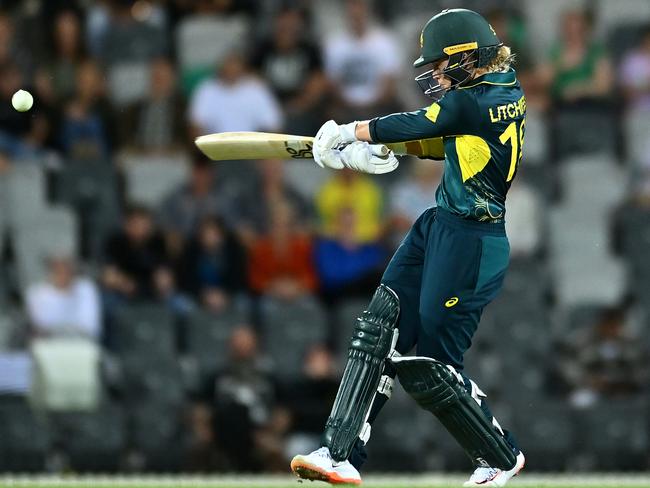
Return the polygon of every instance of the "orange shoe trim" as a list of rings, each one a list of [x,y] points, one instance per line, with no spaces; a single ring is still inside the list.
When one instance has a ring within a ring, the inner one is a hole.
[[[293,473],[301,479],[323,481],[332,484],[345,485],[343,484],[354,485],[361,485],[362,481],[360,479],[344,478],[339,475],[335,472],[329,473],[321,468],[310,463],[306,462],[302,459],[297,457],[291,461],[291,469]]]

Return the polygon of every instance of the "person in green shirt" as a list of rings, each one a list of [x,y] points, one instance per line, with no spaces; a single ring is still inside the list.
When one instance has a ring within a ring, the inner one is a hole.
[[[475,465],[475,471],[464,486],[503,486],[523,468],[524,456],[510,433],[502,429],[487,406],[484,392],[464,373],[463,360],[484,309],[500,291],[509,260],[509,246],[504,227],[506,195],[519,166],[525,128],[526,100],[511,64],[513,56],[509,47],[503,45],[488,22],[478,13],[463,9],[450,9],[437,14],[424,27],[421,37],[421,55],[413,65],[431,68],[415,79],[434,103],[421,109],[341,125],[329,120],[317,133],[313,148],[314,159],[320,166],[337,169],[348,168],[377,175],[396,169],[398,161],[382,144],[440,137],[445,154],[424,154],[444,161],[444,174],[435,194],[436,207],[429,208],[417,220],[393,256],[372,299],[356,323],[341,384],[322,438],[322,447],[308,455],[295,456],[290,467],[302,479],[316,479],[334,483],[361,483],[359,469],[365,458],[365,445],[370,436],[371,426],[391,392],[395,376],[421,407],[432,412],[456,439]],[[416,356],[403,356],[416,347]]]

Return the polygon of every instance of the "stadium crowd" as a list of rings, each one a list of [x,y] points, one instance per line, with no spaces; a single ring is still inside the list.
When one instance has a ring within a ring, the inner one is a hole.
[[[502,40],[513,48],[528,107],[525,157],[508,197],[507,223],[513,264],[502,297],[488,309],[467,369],[496,401],[495,411],[520,427],[537,469],[641,469],[649,465],[650,410],[647,403],[650,302],[650,71],[650,10],[644,1],[485,1],[293,0],[55,0],[24,2],[2,1],[0,33],[0,410],[7,420],[1,424],[0,470],[191,470],[286,471],[290,454],[313,447],[335,394],[350,326],[377,284],[387,260],[417,216],[432,204],[442,169],[441,164],[405,158],[397,172],[377,178],[349,171],[328,172],[302,160],[211,163],[192,146],[195,136],[222,131],[263,131],[313,135],[324,121],[362,119],[428,104],[412,79],[421,25],[438,9],[462,6],[484,12]],[[464,467],[458,451],[440,436],[432,420],[399,413],[404,398],[397,398],[374,445],[376,469],[427,469]],[[32,90],[36,106],[26,114],[14,111],[9,99],[20,88]],[[423,463],[414,464],[411,452],[428,451]],[[62,357],[47,351],[48,346],[66,346]],[[69,388],[57,397],[47,387]]]

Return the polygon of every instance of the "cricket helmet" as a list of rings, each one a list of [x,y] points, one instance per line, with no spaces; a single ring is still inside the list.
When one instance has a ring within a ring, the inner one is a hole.
[[[452,80],[452,89],[460,85],[469,79],[471,74],[470,69],[487,66],[496,56],[499,48],[502,44],[492,27],[483,16],[471,10],[463,9],[446,9],[436,15],[429,20],[422,31],[420,38],[421,55],[414,63],[414,67],[418,68],[448,58],[449,63],[442,73]],[[436,86],[432,85],[431,77],[432,72],[427,72],[416,79],[428,96],[436,95],[437,83],[433,81]]]

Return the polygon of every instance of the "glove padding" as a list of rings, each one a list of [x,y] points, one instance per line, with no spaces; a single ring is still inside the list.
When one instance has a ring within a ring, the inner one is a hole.
[[[321,126],[315,137],[312,151],[317,164],[322,167],[328,167],[334,169],[341,169],[344,167],[339,157],[338,150],[350,143],[356,141],[355,132],[356,122],[344,125],[338,125],[334,120],[330,120]]]
[[[371,144],[359,141],[350,144],[340,151],[340,158],[344,167],[358,171],[373,174],[382,174],[394,171],[399,166],[399,160],[395,157],[394,153],[385,146],[380,144]]]

